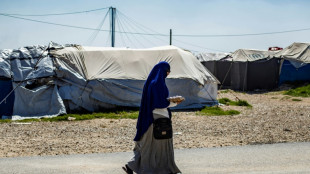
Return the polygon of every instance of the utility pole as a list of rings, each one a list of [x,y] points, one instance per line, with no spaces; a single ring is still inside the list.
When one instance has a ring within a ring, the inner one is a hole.
[[[170,45],[172,45],[172,29],[170,29]]]
[[[111,13],[110,12],[111,20],[111,31],[110,29],[111,33],[111,47],[114,47],[115,45],[115,22],[116,8],[110,7],[109,9]]]

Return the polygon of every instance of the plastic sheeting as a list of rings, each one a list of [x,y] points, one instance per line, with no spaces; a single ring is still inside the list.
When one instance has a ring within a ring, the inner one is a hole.
[[[231,59],[226,59],[226,60],[242,62],[250,61],[255,61],[263,59],[270,59],[274,57],[274,55],[278,53],[280,51],[267,51],[259,50],[243,49],[239,49],[237,50],[231,54]]]
[[[13,79],[15,82],[28,80],[31,79],[53,76],[55,74],[54,72],[53,63],[51,59],[48,55],[48,53],[45,46],[35,46],[31,47],[25,47],[17,50],[13,50],[9,58],[11,62],[11,69],[13,77]]]
[[[13,91],[14,88],[1,89],[1,95],[12,92],[10,96],[5,101],[13,101],[5,103],[7,108],[12,108],[12,112],[1,113],[1,116],[8,116],[3,118],[21,119],[28,118],[50,117],[66,113],[65,107],[56,87],[53,83],[53,79],[51,79],[55,74],[52,60],[48,55],[47,46],[31,46],[27,47],[23,47],[18,49],[10,50],[8,49],[0,51],[0,76],[8,78],[12,87],[12,81],[17,83],[13,83],[14,87],[19,86]]]
[[[101,109],[114,108],[118,106],[133,107],[139,107],[140,105],[141,98],[143,86],[145,81],[143,80],[122,80],[124,79],[117,80],[113,79],[107,80],[102,79],[100,80],[92,80],[88,82],[86,86],[80,86],[76,84],[68,85],[60,87],[59,91],[62,99],[70,101],[67,110],[77,110],[79,105],[83,110],[92,111],[90,112],[100,111]],[[185,97],[187,99],[176,107],[171,109],[175,109],[200,108],[207,105],[213,105],[217,103],[216,96],[217,98],[217,84],[209,83],[211,84],[200,85],[196,82],[190,79],[167,79],[166,83],[170,92],[170,96],[180,95]]]
[[[58,92],[57,86],[55,85],[48,86],[44,85],[39,87],[32,90],[26,88],[20,85],[15,91],[15,97],[12,120],[18,119],[33,118],[47,117],[51,117],[66,113],[65,107],[61,98]],[[12,85],[15,87],[17,84]]]
[[[0,119],[2,115],[7,116],[11,116],[13,111],[14,95],[14,93],[11,93],[0,105]],[[12,87],[12,83],[11,79],[8,79],[0,78],[0,102],[11,92],[13,88]]]
[[[10,53],[11,55],[12,50],[6,49],[4,50],[0,50],[0,77],[12,78],[11,77],[11,68],[9,58]]]
[[[290,82],[299,81],[299,82],[306,81],[310,82],[310,64],[307,64],[303,66],[296,68],[292,62],[293,61],[284,60],[284,61],[282,64],[281,71],[280,75],[279,84],[280,85],[286,82]]]
[[[310,63],[310,43],[294,43],[289,46],[285,48],[276,54],[275,57],[280,58],[282,58],[288,60],[301,62],[306,63]]]
[[[200,62],[209,61],[220,60],[224,58],[230,54],[228,53],[201,53],[196,56],[196,57]]]
[[[96,49],[85,50],[85,48],[67,47],[63,49],[51,51],[51,55],[69,66],[74,71],[78,73],[87,80],[100,79],[122,79],[143,80],[147,79],[149,73],[156,64],[161,61],[167,61],[171,67],[171,73],[168,77],[177,79],[184,78],[189,78],[201,84],[210,83],[217,83],[217,81],[209,71],[189,52],[185,51],[173,46],[168,46],[164,47],[161,47],[149,49],[122,49],[118,50],[112,49],[94,50]]]
[[[171,73],[166,80],[171,96],[176,95],[183,95],[187,100],[174,109],[198,108],[207,105],[217,104],[217,79],[208,71],[203,66],[192,54],[175,47],[164,47],[139,50],[107,48],[77,47],[67,47],[62,49],[52,51],[51,54],[54,58],[56,68],[55,72],[62,83],[58,83],[61,97],[65,100],[67,110],[75,110],[79,108],[90,111],[99,111],[105,108],[114,108],[118,106],[135,107],[139,107],[144,83],[153,66],[160,61],[166,61],[170,62],[171,68]]]
[[[280,64],[280,59],[263,59],[255,61],[244,62],[224,61],[212,61],[202,62],[204,66],[211,70],[211,71],[218,79],[221,83],[221,87],[225,88],[229,88],[237,90],[246,90],[248,91],[260,89],[273,89],[278,87],[279,72]]]
[[[92,112],[101,111],[111,108],[122,107],[139,107],[144,83],[153,66],[160,61],[166,61],[170,63],[171,67],[171,73],[166,80],[170,92],[170,96],[177,95],[183,95],[187,100],[173,109],[199,108],[208,105],[217,104],[217,80],[191,53],[172,46],[147,49],[140,49],[85,47],[77,45],[71,45],[63,46],[52,42],[49,47],[41,46],[24,47],[16,50],[10,50],[2,51],[0,59],[1,72],[6,77],[10,77],[13,82],[13,87],[17,87],[14,92],[15,96],[14,104],[11,104],[13,111],[11,119],[23,119],[30,118],[51,117],[73,111],[88,111]]]

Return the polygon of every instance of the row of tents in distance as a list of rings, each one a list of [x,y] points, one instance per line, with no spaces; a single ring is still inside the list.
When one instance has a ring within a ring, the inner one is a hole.
[[[276,49],[270,49],[267,51],[261,50],[239,49],[230,54],[226,53],[202,53],[197,55],[197,57],[206,68],[219,80],[221,84],[220,88],[229,88],[235,90],[247,91],[258,90],[271,90],[277,88],[284,83],[297,82],[306,82],[310,81],[310,43],[294,43],[283,49],[276,47]]]
[[[139,107],[144,83],[149,73],[155,64],[161,61],[167,61],[171,66],[171,72],[166,81],[171,96],[178,95],[184,96],[187,100],[173,109],[188,109],[214,105],[218,103],[217,98],[218,85],[239,90],[272,89],[285,81],[304,80],[310,80],[309,72],[310,48],[308,43],[295,43],[280,51],[238,50],[231,54],[225,53],[212,54],[208,53],[202,53],[195,56],[190,52],[174,46],[168,46],[145,49],[111,48],[97,47],[87,47],[79,45],[61,45],[52,42],[46,46],[30,46],[17,49],[8,49],[0,50],[0,115],[2,119],[8,118],[13,120],[30,118],[51,117],[76,111],[98,112],[119,107]]]

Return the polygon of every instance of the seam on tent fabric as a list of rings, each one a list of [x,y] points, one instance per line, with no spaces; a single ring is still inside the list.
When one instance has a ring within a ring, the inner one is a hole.
[[[82,92],[78,98],[80,100],[81,100],[80,106],[81,105],[83,104],[83,100],[82,96],[89,82],[89,80],[86,80],[86,83],[82,91]]]
[[[11,58],[8,60],[12,61],[17,59],[20,60],[33,59],[39,59],[43,57],[41,56],[42,57],[38,56],[40,57],[30,57],[16,58]],[[47,57],[47,56],[48,55],[44,56]]]

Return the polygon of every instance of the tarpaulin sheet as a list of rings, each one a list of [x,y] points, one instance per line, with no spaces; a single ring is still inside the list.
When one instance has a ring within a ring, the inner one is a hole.
[[[15,97],[13,113],[12,119],[18,119],[31,118],[36,117],[34,118],[47,117],[51,117],[66,113],[65,107],[62,100],[60,96],[56,85],[51,85],[49,86],[45,85],[39,87],[32,90],[26,88],[22,86],[19,86],[15,91]],[[14,88],[17,84],[14,83]]]

